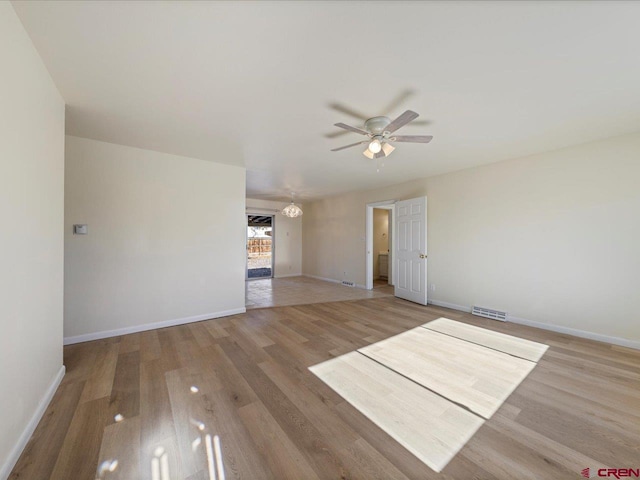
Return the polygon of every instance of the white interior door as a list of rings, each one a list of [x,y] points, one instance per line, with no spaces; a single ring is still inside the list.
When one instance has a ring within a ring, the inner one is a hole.
[[[427,305],[427,197],[421,197],[397,202],[395,212],[396,238],[394,248],[394,261],[396,265],[394,284],[395,284],[395,296],[424,305]]]

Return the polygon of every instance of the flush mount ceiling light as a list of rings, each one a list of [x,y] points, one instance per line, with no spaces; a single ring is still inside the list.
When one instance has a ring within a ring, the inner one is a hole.
[[[418,114],[410,110],[408,110],[392,121],[386,116],[373,117],[365,121],[364,129],[362,129],[350,126],[343,123],[337,123],[334,125],[343,129],[369,137],[369,139],[334,149],[331,151],[337,151],[367,143],[369,144],[367,148],[363,153],[366,157],[371,159],[385,157],[391,154],[395,148],[389,142],[428,143],[434,137],[427,135],[408,135],[402,136],[392,135],[395,131],[417,118]]]
[[[291,203],[285,207],[282,209],[281,214],[290,218],[295,218],[299,217],[303,215],[303,212],[300,206],[296,205],[293,198],[294,194],[292,193],[291,197],[292,197]]]

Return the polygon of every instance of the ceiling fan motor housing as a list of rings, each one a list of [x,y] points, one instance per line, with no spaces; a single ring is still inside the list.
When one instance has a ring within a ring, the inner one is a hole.
[[[365,125],[366,130],[371,133],[375,135],[381,135],[384,133],[385,129],[391,122],[389,118],[385,116],[374,117],[366,120]]]

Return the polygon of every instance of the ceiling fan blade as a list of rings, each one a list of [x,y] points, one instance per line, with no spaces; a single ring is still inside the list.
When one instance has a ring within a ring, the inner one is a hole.
[[[335,131],[324,135],[325,138],[331,138],[331,139],[339,137],[349,133],[348,131],[344,130],[338,130],[340,131]]]
[[[364,141],[358,142],[352,144],[336,148],[331,150],[332,151],[338,151],[349,148],[366,143],[368,143],[368,140]]]
[[[347,125],[343,123],[337,123],[333,125],[336,126],[340,128],[364,135],[369,135],[369,133],[363,130]]]
[[[433,138],[433,136],[425,135],[408,135],[404,136],[394,136],[389,138],[389,141],[396,142],[419,143],[429,143]]]
[[[431,125],[432,123],[431,121],[427,120],[419,120],[411,122],[412,127],[413,126],[422,126]]]
[[[367,120],[370,117],[354,110],[341,104],[337,103],[332,103],[328,105],[332,109],[363,121]]]
[[[382,112],[382,115],[385,115],[393,111],[401,105],[411,96],[416,92],[409,89],[406,89],[398,94],[387,106]]]
[[[407,110],[402,114],[390,123],[384,130],[393,133],[400,128],[413,120],[420,115],[410,110]]]

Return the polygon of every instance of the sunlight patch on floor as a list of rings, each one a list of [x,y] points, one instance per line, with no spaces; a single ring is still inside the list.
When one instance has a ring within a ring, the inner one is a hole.
[[[531,371],[548,346],[442,318],[400,334],[309,368],[316,375],[352,405],[432,469],[439,473],[466,443],[486,420],[490,418]]]

